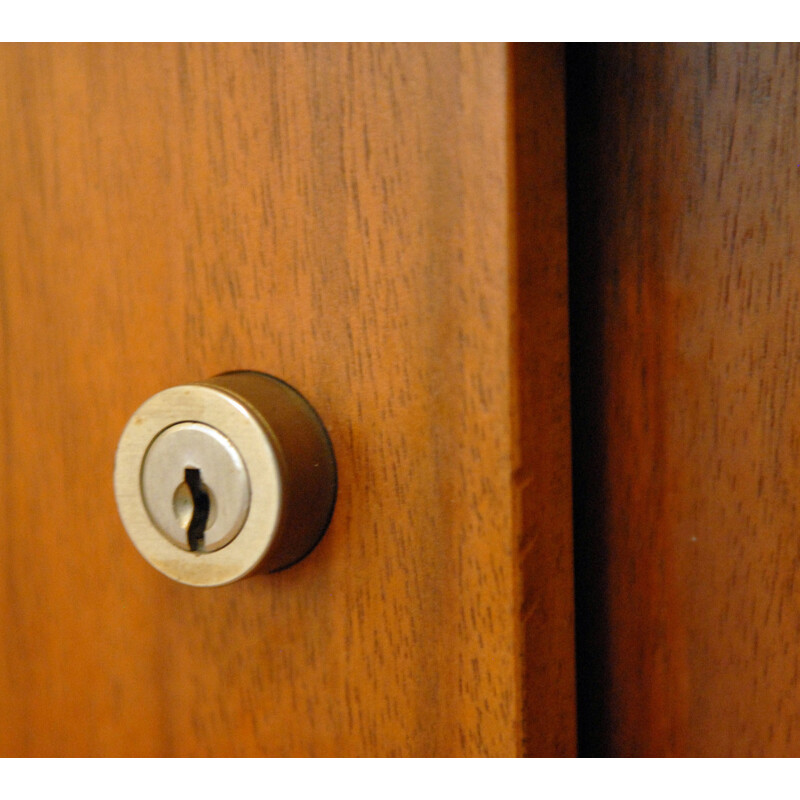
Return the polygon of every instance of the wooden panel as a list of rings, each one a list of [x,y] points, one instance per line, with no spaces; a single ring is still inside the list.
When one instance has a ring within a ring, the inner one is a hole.
[[[509,755],[574,751],[572,679],[570,556],[563,194],[563,148],[555,131],[536,142],[532,120],[515,128],[509,50],[502,46],[42,46],[0,47],[0,408],[3,442],[0,482],[6,521],[0,585],[0,751],[7,755]],[[237,368],[257,368],[283,377],[306,395],[328,425],[339,461],[340,493],[332,527],[309,559],[283,573],[207,591],[180,586],[155,573],[130,546],[116,515],[110,480],[116,441],[128,416],[146,397],[163,388]],[[548,79],[530,83],[549,123],[561,125],[560,49],[547,47],[518,56]],[[516,197],[537,198],[548,220],[529,233],[549,254],[517,246]],[[550,408],[542,448],[533,445],[524,415]],[[543,175],[514,180],[515,165],[539,146]],[[547,349],[527,344],[541,329],[536,314],[556,304]],[[545,383],[535,389],[521,369],[539,355],[553,362],[534,369]],[[537,268],[551,276],[536,286]]]
[[[797,109],[799,51],[796,47],[694,46],[603,47],[572,51],[570,185],[576,203],[570,241],[574,263],[572,314],[575,338],[576,541],[582,697],[581,742],[584,751],[634,755],[796,755],[800,746],[800,689],[796,635],[800,620],[797,586],[800,518],[795,492],[800,478],[797,347],[800,343],[800,273],[796,270],[800,202]]]
[[[516,500],[521,534],[522,621],[524,753],[572,755],[576,749],[576,701],[575,690],[572,526],[571,431],[569,392],[568,295],[566,253],[566,155],[563,48],[559,46],[537,47],[517,45],[513,49],[512,101],[515,137],[515,216],[517,228],[517,360],[519,439]]]

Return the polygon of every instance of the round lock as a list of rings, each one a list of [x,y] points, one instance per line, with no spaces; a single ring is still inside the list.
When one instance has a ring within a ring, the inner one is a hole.
[[[232,372],[198,383],[170,388],[151,397],[135,412],[124,430],[117,449],[114,478],[115,493],[121,519],[134,545],[150,564],[173,580],[196,586],[217,586],[237,580],[262,565],[269,572],[289,567],[311,552],[330,522],[336,495],[336,468],[331,442],[316,412],[298,392],[279,379],[258,372]]]

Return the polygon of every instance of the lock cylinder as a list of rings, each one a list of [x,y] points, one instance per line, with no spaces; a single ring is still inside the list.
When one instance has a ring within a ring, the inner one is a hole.
[[[250,371],[226,373],[203,382],[169,388],[151,397],[135,412],[123,431],[116,453],[114,482],[117,504],[124,527],[139,552],[151,565],[175,581],[196,586],[215,586],[237,581],[260,566],[266,571],[278,571],[299,561],[316,545],[328,526],[336,498],[336,465],[330,438],[314,409],[294,388],[272,376]]]

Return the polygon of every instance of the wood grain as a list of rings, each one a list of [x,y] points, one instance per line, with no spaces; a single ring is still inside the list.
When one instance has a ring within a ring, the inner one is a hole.
[[[570,192],[575,202],[571,231],[575,380],[576,527],[582,751],[620,755],[797,755],[800,751],[800,686],[796,640],[800,611],[797,593],[799,512],[795,491],[800,475],[797,416],[800,274],[796,268],[799,228],[800,186],[797,98],[800,81],[796,46],[602,46],[570,51]]]
[[[3,442],[0,475],[6,542],[0,568],[0,752],[5,755],[441,755],[512,755],[574,751],[571,625],[566,345],[562,147],[554,131],[541,139],[539,201],[549,217],[532,235],[548,253],[516,245],[528,235],[514,215],[518,196],[537,201],[535,174],[514,182],[517,156],[530,159],[538,133],[532,118],[516,128],[510,51],[504,46],[314,46],[36,45],[0,47],[0,409]],[[310,557],[288,571],[206,591],[178,585],[156,573],[135,553],[117,518],[110,479],[117,439],[131,411],[159,389],[242,367],[264,370],[288,380],[309,398],[332,433],[341,487],[332,527]],[[546,47],[525,54],[527,67],[551,78],[530,83],[550,122],[561,124],[560,50]],[[548,347],[531,346],[538,311],[557,304]],[[525,414],[547,411],[543,445],[536,447]],[[537,286],[539,265],[550,277]]]
[[[529,755],[573,755],[577,749],[575,667],[573,654],[575,645],[572,534],[572,480],[568,321],[566,155],[563,48],[559,45],[541,46],[517,45],[512,49],[512,108],[516,150],[513,161],[516,237],[517,362],[511,374],[517,381],[519,440],[516,475],[518,527],[522,535],[521,548],[523,679],[523,751]]]

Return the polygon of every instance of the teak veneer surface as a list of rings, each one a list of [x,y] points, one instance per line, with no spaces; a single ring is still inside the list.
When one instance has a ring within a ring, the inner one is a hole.
[[[570,130],[571,245],[575,363],[576,544],[583,751],[616,755],[776,756],[800,754],[800,689],[797,632],[800,627],[800,506],[797,493],[800,482],[800,299],[800,129],[797,125],[800,51],[796,46],[606,46],[570,52]]]
[[[318,46],[34,45],[0,47],[0,478],[5,540],[0,568],[0,753],[7,755],[478,755],[569,754],[575,750],[565,234],[565,164],[562,48],[432,45]],[[338,459],[340,490],[332,526],[316,550],[294,568],[208,591],[181,586],[156,573],[134,550],[118,521],[112,490],[113,457],[122,426],[142,401],[162,388],[245,367],[281,376],[307,396],[328,426]]]

